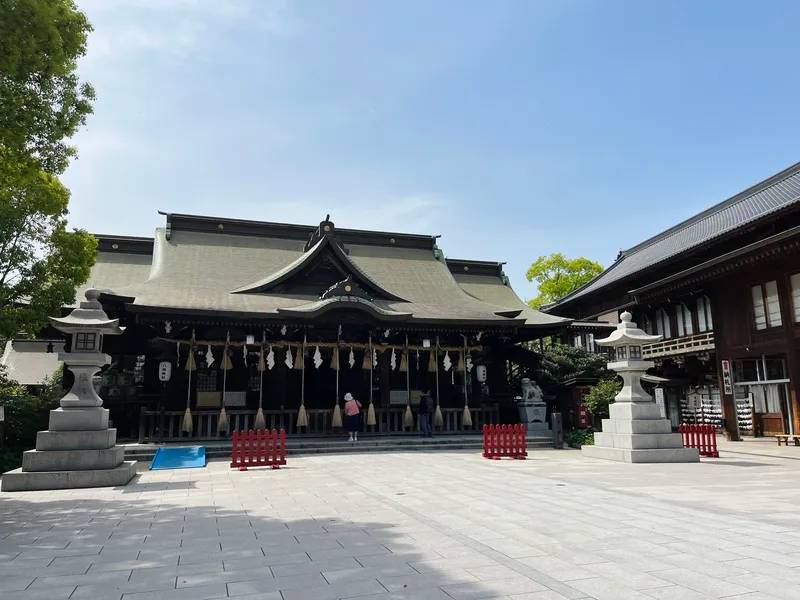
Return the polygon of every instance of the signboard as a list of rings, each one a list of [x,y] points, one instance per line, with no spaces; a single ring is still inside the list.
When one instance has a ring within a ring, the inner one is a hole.
[[[722,360],[721,363],[723,384],[724,386],[724,393],[727,395],[733,395],[733,389],[732,376],[730,366],[730,361],[726,360]]]
[[[661,414],[661,418],[666,418],[666,411],[664,393],[664,389],[659,387],[655,389],[655,402],[659,407]]]

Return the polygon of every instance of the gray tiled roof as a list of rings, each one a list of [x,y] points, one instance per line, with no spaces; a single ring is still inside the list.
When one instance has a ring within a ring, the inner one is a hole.
[[[727,233],[794,204],[800,200],[800,162],[721,203],[716,205],[622,253],[615,263],[587,284],[554,304],[559,305],[599,290],[650,267],[691,250]]]
[[[155,238],[152,269],[146,277],[140,271],[140,257],[130,255],[117,261],[99,260],[92,277],[93,286],[111,290],[115,295],[135,297],[134,306],[154,308],[257,314],[277,314],[278,308],[297,308],[319,300],[317,296],[268,293],[242,293],[242,288],[280,271],[303,256],[304,240],[267,236],[223,234],[172,229],[168,240],[163,229],[157,229]],[[556,325],[568,321],[529,309],[511,292],[517,302],[500,304],[492,303],[466,292],[456,281],[444,261],[436,259],[432,249],[347,243],[348,259],[376,285],[402,300],[374,299],[377,308],[395,313],[411,313],[413,319],[473,321],[500,323],[519,320],[497,315],[509,308],[521,309],[528,325]],[[119,285],[112,280],[114,267],[118,267]]]
[[[46,378],[51,378],[61,364],[58,358],[58,353],[64,350],[64,341],[52,341],[53,347],[53,353],[47,353],[48,340],[15,340],[7,342],[3,353],[0,362],[6,369],[6,374],[8,378],[22,385],[41,385]]]
[[[499,276],[455,273],[453,277],[462,289],[472,296],[489,304],[506,309],[521,309],[522,311],[518,318],[524,318],[527,325],[533,326],[566,324],[570,320],[559,317],[552,316],[533,309],[520,299],[511,287],[504,282]]]
[[[107,252],[98,252],[96,262],[91,271],[89,280],[77,290],[75,303],[68,308],[76,308],[85,296],[85,290],[93,288],[103,290],[126,287],[146,281],[150,275],[152,262],[152,256],[138,254]]]

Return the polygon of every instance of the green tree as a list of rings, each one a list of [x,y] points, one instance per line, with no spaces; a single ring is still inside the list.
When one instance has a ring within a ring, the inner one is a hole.
[[[533,309],[554,302],[574,291],[592,279],[603,271],[603,267],[598,263],[582,257],[572,259],[566,258],[562,253],[554,253],[547,256],[540,256],[530,267],[527,272],[527,279],[531,282],[537,282],[539,295],[528,302]]]
[[[542,361],[540,366],[538,382],[543,389],[547,390],[572,379],[601,379],[613,377],[613,373],[606,368],[607,358],[603,355],[590,352],[582,348],[564,344],[557,344],[554,346],[545,348]]]
[[[589,412],[596,418],[600,419],[609,417],[609,406],[620,391],[622,386],[618,380],[614,379],[603,379],[590,388],[589,392],[584,398],[584,404]]]
[[[81,83],[75,73],[78,59],[85,54],[87,33],[92,29],[84,14],[78,10],[72,0],[0,0],[0,159],[0,339],[9,338],[21,332],[32,334],[48,323],[46,318],[74,301],[76,288],[87,280],[96,255],[96,240],[84,231],[67,231],[69,192],[57,178],[66,168],[76,150],[68,142],[90,114],[94,91],[88,84]]]

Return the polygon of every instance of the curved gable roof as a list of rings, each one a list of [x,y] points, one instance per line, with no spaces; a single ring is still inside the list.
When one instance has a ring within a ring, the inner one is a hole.
[[[754,186],[712,207],[621,253],[614,264],[585,285],[550,306],[558,306],[612,285],[655,265],[677,257],[739,228],[797,203],[800,199],[800,162],[790,167]]]

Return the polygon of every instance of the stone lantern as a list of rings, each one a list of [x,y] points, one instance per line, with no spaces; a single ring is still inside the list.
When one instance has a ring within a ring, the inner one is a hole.
[[[73,373],[76,379],[73,386],[60,402],[60,408],[50,411],[49,430],[37,432],[36,449],[23,453],[23,467],[4,474],[2,478],[2,491],[61,489],[126,485],[135,474],[135,462],[124,461],[124,447],[116,445],[116,429],[108,429],[109,410],[102,408],[102,400],[95,391],[93,377],[101,367],[110,363],[111,357],[101,351],[103,335],[121,335],[124,330],[117,319],[109,319],[99,301],[100,291],[91,289],[86,291],[86,301],[65,318],[49,318],[55,328],[72,336],[71,352],[59,353],[59,358]]]
[[[614,332],[605,339],[595,340],[598,345],[611,347],[613,353],[608,368],[619,374],[623,381],[623,387],[609,408],[610,418],[603,420],[602,433],[594,433],[594,446],[582,446],[583,456],[634,463],[673,462],[699,462],[698,449],[683,448],[682,435],[673,433],[670,421],[662,417],[660,409],[653,399],[641,386],[641,378],[655,363],[643,359],[642,346],[660,341],[663,336],[647,334],[636,326],[627,310],[620,315],[621,321]]]

